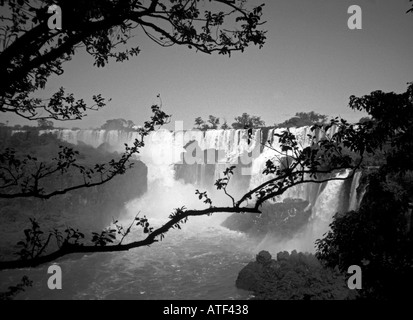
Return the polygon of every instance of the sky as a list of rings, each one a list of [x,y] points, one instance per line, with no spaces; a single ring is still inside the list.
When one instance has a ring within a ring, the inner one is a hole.
[[[139,44],[142,53],[124,63],[111,63],[104,68],[95,68],[91,57],[80,50],[64,67],[64,75],[51,77],[44,94],[49,95],[62,86],[79,98],[89,101],[92,95],[99,93],[113,101],[98,112],[88,112],[88,116],[81,121],[55,122],[55,126],[89,128],[99,128],[108,119],[123,118],[141,124],[151,116],[150,105],[159,102],[156,95],[161,94],[163,110],[173,115],[172,121],[183,121],[185,130],[194,127],[194,119],[199,116],[205,119],[210,115],[225,118],[230,125],[235,117],[245,112],[261,117],[268,126],[281,122],[293,116],[297,112],[313,111],[331,116],[339,116],[350,121],[356,121],[366,114],[351,110],[348,105],[350,95],[362,96],[376,90],[402,92],[406,90],[408,82],[413,81],[413,14],[405,14],[412,4],[407,0],[286,0],[274,1],[267,0],[249,1],[252,5],[265,3],[263,20],[267,21],[263,28],[268,31],[266,43],[262,49],[251,45],[244,53],[233,53],[231,57],[215,54],[209,55],[178,46],[164,48],[154,43],[141,32],[130,43],[134,45]],[[359,5],[362,10],[362,30],[350,30],[346,24],[351,15],[347,12],[350,5]],[[1,122],[9,121],[10,125],[27,123],[23,118],[1,114]],[[175,128],[172,122],[168,129]]]

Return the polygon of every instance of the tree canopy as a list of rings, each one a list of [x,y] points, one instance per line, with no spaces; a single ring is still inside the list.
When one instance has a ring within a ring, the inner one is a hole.
[[[39,119],[37,120],[38,124],[38,127],[41,129],[52,129],[54,127],[54,123],[52,121],[44,119]]]
[[[80,119],[84,116],[87,109],[95,110],[104,106],[106,101],[100,94],[93,95],[93,104],[89,105],[82,99],[76,100],[73,94],[66,93],[64,88],[60,88],[49,100],[32,95],[39,89],[45,88],[48,78],[53,74],[61,75],[64,71],[63,64],[71,59],[79,48],[84,48],[94,59],[94,66],[103,67],[111,60],[121,62],[139,54],[141,48],[128,46],[128,40],[140,30],[153,41],[164,47],[175,45],[183,45],[201,52],[228,55],[235,51],[243,51],[251,44],[262,46],[265,40],[265,31],[261,30],[262,5],[247,10],[246,1],[234,1],[220,0],[206,1],[190,0],[169,1],[165,0],[138,1],[132,0],[47,0],[41,1],[11,0],[6,2],[2,1],[1,21],[4,26],[1,30],[0,67],[0,111],[14,113],[29,119],[50,118],[57,120]],[[58,29],[49,29],[48,22],[49,17],[48,8],[52,5],[59,5],[62,13],[62,27]]]
[[[97,110],[105,106],[108,100],[99,94],[92,95],[92,104],[77,98],[63,87],[49,97],[44,97],[40,90],[45,88],[50,76],[63,74],[65,65],[81,48],[94,58],[94,66],[103,67],[110,61],[121,62],[139,54],[140,46],[131,47],[129,40],[139,31],[162,47],[181,45],[207,54],[216,53],[229,56],[236,51],[243,52],[249,45],[254,44],[261,48],[265,41],[265,32],[262,28],[262,5],[249,8],[247,1],[219,0],[206,1],[192,0],[150,0],[146,1],[124,0],[46,0],[42,1],[12,0],[1,2],[0,20],[2,24],[0,31],[0,112],[8,112],[30,120],[47,120],[63,121],[83,118],[89,110]],[[131,147],[127,145],[120,159],[87,167],[79,163],[79,153],[71,147],[62,146],[55,157],[49,161],[42,161],[31,155],[21,155],[11,148],[0,150],[0,198],[35,197],[45,199],[82,188],[90,188],[104,183],[125,172],[131,165],[130,160],[144,146],[144,138],[159,127],[169,121],[169,115],[162,110],[161,106],[152,105],[152,118],[145,122],[142,127],[136,129],[138,136]],[[32,228],[25,231],[27,241],[20,244],[30,249],[28,256],[23,249],[20,262],[1,262],[2,268],[25,264],[32,266],[55,259],[60,256],[77,251],[81,234],[69,228],[65,238],[59,233],[50,234],[43,240],[39,225],[32,219]],[[177,226],[185,216],[207,214],[209,209],[202,212],[175,212],[175,217],[165,226],[153,231],[146,219],[136,219],[148,235],[145,241],[117,248],[123,250],[152,243],[170,229]],[[83,178],[83,183],[52,190],[47,189],[47,180],[56,175],[66,174],[71,170],[77,171]],[[105,246],[113,236],[111,232],[103,231],[92,238],[93,247],[80,246],[95,253],[97,248],[112,251],[113,247]],[[51,16],[49,8],[57,5],[61,10],[63,25],[58,28],[50,28],[48,23]],[[45,255],[51,237],[55,237],[60,246],[58,251]],[[217,125],[216,119],[210,118],[210,124]]]
[[[365,174],[363,180],[366,190],[359,210],[335,216],[331,225],[331,230],[318,243],[317,257],[327,266],[333,268],[337,267],[345,273],[349,265],[358,265],[362,267],[363,273],[363,288],[360,293],[362,298],[385,299],[406,299],[405,293],[412,288],[413,282],[412,264],[413,260],[413,230],[412,226],[413,188],[413,84],[409,83],[406,92],[399,94],[393,92],[385,93],[381,91],[376,91],[362,97],[351,96],[349,106],[353,109],[367,111],[371,118],[368,122],[363,117],[360,121],[360,126],[367,128],[359,138],[366,141],[366,148],[373,148],[368,152],[376,152],[382,149],[383,164],[376,170]]]
[[[275,126],[279,128],[301,127],[306,126],[311,126],[318,123],[323,123],[327,120],[327,116],[319,114],[313,111],[309,111],[311,112],[297,112],[294,117],[291,118]]]
[[[206,121],[201,118],[202,117],[197,117],[195,120],[195,125],[194,129],[203,130],[201,131],[210,130],[215,130],[219,128],[220,120],[220,118],[212,115],[209,115],[208,119]]]
[[[135,126],[136,126],[132,120],[127,120],[120,118],[119,119],[115,119],[107,120],[101,127],[101,129],[106,130],[124,130],[129,131],[134,130]]]
[[[257,128],[265,126],[265,122],[258,116],[249,115],[248,113],[244,113],[240,116],[235,117],[235,122],[232,123],[232,128],[235,129],[257,129]]]
[[[91,104],[62,88],[49,97],[43,97],[41,90],[45,88],[51,75],[63,75],[65,62],[69,61],[81,48],[94,58],[94,66],[103,67],[110,61],[121,62],[139,54],[140,46],[130,47],[130,40],[139,31],[161,46],[181,45],[209,54],[216,52],[227,56],[236,51],[243,51],[251,44],[261,47],[265,40],[265,31],[261,29],[262,5],[248,9],[246,1],[215,0],[211,1],[157,0],[144,1],[126,0],[42,0],[12,0],[1,3],[0,20],[2,24],[0,31],[0,112],[12,113],[30,120],[54,120],[59,121],[82,119],[89,110],[99,110],[109,101],[99,94],[93,94]],[[78,188],[101,184],[126,171],[130,159],[144,145],[143,138],[170,118],[159,106],[153,105],[153,117],[137,130],[139,137],[132,146],[127,146],[120,160],[85,168],[77,162],[79,154],[71,148],[63,148],[50,163],[44,163],[29,155],[21,157],[11,148],[0,150],[0,198],[25,197],[35,197],[46,198]],[[47,193],[39,181],[56,174],[63,174],[72,169],[77,170],[85,177],[85,183]],[[62,28],[50,28],[48,23],[52,15],[48,12],[51,5],[57,5],[61,8]],[[119,124],[130,128],[129,123],[124,124],[122,118],[103,126],[120,128]]]

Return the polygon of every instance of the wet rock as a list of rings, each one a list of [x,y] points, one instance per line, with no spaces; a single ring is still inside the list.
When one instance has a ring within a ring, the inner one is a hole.
[[[294,250],[291,254],[285,251],[277,253],[277,260],[272,259],[271,254],[267,251],[260,251],[256,257],[256,261],[251,262],[241,270],[236,281],[236,286],[241,289],[252,291],[256,299],[263,300],[269,299],[274,300],[332,300],[354,299],[356,293],[348,289],[344,275],[340,274],[337,270],[325,269],[312,254],[308,254],[298,253]]]

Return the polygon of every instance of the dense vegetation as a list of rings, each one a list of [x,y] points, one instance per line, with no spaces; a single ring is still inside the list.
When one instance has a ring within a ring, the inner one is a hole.
[[[328,116],[319,114],[313,111],[309,111],[311,112],[297,112],[294,117],[291,118],[281,123],[275,125],[275,127],[280,128],[300,127],[307,126],[313,126],[314,124],[318,124],[323,123],[327,121],[327,117]]]
[[[411,82],[408,87],[406,92],[400,94],[378,91],[360,98],[351,97],[350,106],[356,109],[365,108],[371,116],[371,121],[367,122],[371,129],[363,138],[367,141],[366,148],[370,145],[372,154],[380,151],[382,163],[376,171],[370,172],[365,179],[367,187],[360,209],[341,215],[336,215],[331,225],[331,231],[318,242],[318,248],[317,257],[327,266],[332,268],[336,267],[345,272],[350,265],[358,265],[362,267],[363,273],[363,288],[360,293],[363,298],[386,299],[407,299],[406,294],[413,284],[413,217],[412,212],[413,198],[413,85]]]
[[[137,127],[136,126],[132,120],[127,120],[120,118],[118,119],[114,119],[108,120],[102,125],[100,129],[107,130],[114,130],[131,131],[135,131]]]
[[[298,253],[294,249],[291,253],[285,252],[279,252],[275,261],[267,251],[261,251],[257,256],[255,261],[250,263],[244,268],[240,272],[236,281],[236,287],[252,291],[256,300],[342,300],[353,299],[357,297],[357,293],[348,289],[344,276],[335,270],[324,269],[317,259],[311,254]]]
[[[353,298],[387,300],[408,299],[413,282],[413,158],[413,84],[409,83],[406,92],[400,93],[376,91],[359,98],[352,96],[350,100],[350,108],[367,111],[370,117],[362,118],[358,125],[364,133],[354,136],[363,150],[363,172],[361,186],[365,191],[359,210],[336,213],[330,226],[331,230],[316,242],[317,246],[316,257],[326,269],[319,265],[308,274],[302,272],[300,264],[283,262],[289,260],[278,256],[282,261],[269,262],[262,273],[262,265],[252,263],[241,272],[239,277],[245,277],[248,272],[255,274],[261,272],[261,276],[250,289],[254,291],[258,299],[275,299],[312,298],[314,291],[307,292],[306,283],[317,274],[341,273],[338,285],[346,284],[348,267],[352,265],[360,265],[362,272],[362,287]],[[272,206],[270,213],[265,212],[260,216],[232,216],[223,224],[255,235],[258,231],[273,232],[281,238],[292,236],[300,225],[298,218],[282,220],[283,207]],[[336,283],[328,278],[318,280],[321,287]],[[283,286],[285,277],[297,284],[290,288]],[[287,212],[292,209],[292,205],[287,203]],[[319,293],[313,297],[323,298],[323,294]],[[306,215],[301,213],[300,217],[305,221]],[[323,125],[316,123],[316,128]],[[347,142],[343,140],[344,147]]]
[[[235,121],[229,126],[226,120],[224,120],[220,128],[219,126],[220,122],[220,118],[209,114],[209,118],[205,121],[200,117],[195,118],[195,125],[194,129],[202,130],[227,129],[257,129],[265,127],[265,121],[259,116],[251,115],[247,113],[243,113],[243,114],[234,118]],[[315,124],[321,124],[327,122],[327,116],[319,114],[313,111],[308,112],[297,112],[296,115],[279,124],[275,124],[272,128],[286,128],[295,127],[312,126]]]

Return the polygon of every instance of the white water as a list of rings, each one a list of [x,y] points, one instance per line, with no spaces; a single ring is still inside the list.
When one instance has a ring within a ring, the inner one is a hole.
[[[46,266],[29,270],[5,271],[0,274],[1,283],[16,284],[24,273],[35,282],[35,286],[17,297],[23,299],[231,299],[246,299],[250,293],[235,288],[235,280],[239,271],[262,249],[269,250],[273,255],[282,250],[294,250],[314,252],[314,241],[326,231],[332,216],[338,209],[341,197],[348,196],[351,209],[357,203],[355,190],[359,181],[359,174],[352,182],[351,195],[343,195],[344,181],[331,181],[324,184],[310,184],[298,186],[282,197],[300,198],[311,202],[307,210],[312,210],[312,217],[307,226],[288,241],[268,236],[258,243],[241,233],[228,230],[219,225],[229,214],[216,214],[210,217],[191,218],[181,231],[175,230],[168,232],[163,242],[154,244],[149,248],[139,248],[126,253],[98,254],[87,256],[73,255],[58,262],[63,270],[64,291],[48,290],[46,286],[48,275]],[[266,160],[273,158],[278,146],[278,139],[270,139],[271,148],[259,149],[263,133],[257,129],[249,142],[246,130],[184,131],[173,132],[162,130],[151,134],[139,158],[148,166],[148,192],[142,197],[126,204],[127,213],[121,220],[126,226],[136,214],[146,215],[153,226],[161,226],[173,209],[184,205],[194,209],[206,207],[194,194],[196,187],[175,179],[174,165],[182,160],[182,154],[189,153],[184,147],[189,141],[196,141],[200,150],[217,149],[219,162],[215,167],[214,178],[218,177],[226,166],[241,161],[250,168],[245,172],[251,174],[249,188],[269,178],[261,173]],[[136,137],[134,133],[123,133],[116,131],[90,130],[53,130],[58,137],[75,145],[81,142],[97,147],[104,143],[110,145],[114,151],[122,151],[124,142],[131,144]],[[214,205],[231,205],[229,199],[211,188],[209,192]],[[307,146],[310,142],[307,136],[309,128],[292,129],[302,147]],[[130,241],[144,237],[140,229],[131,234]],[[205,166],[201,166],[201,178],[205,176]]]
[[[273,134],[282,132],[286,129],[269,129],[267,141],[263,141],[263,132],[255,129],[249,139],[247,130],[209,130],[204,132],[199,130],[179,131],[174,132],[162,129],[153,133],[145,139],[145,145],[139,157],[148,167],[148,176],[149,190],[146,196],[133,202],[137,208],[139,203],[142,208],[149,208],[157,215],[161,210],[166,218],[172,209],[184,205],[193,208],[199,208],[201,204],[193,194],[195,187],[177,182],[175,178],[174,164],[178,163],[195,164],[215,163],[214,179],[222,177],[222,172],[228,165],[244,165],[242,173],[249,176],[249,186],[245,186],[245,191],[262,183],[272,177],[262,173],[268,159],[276,160],[280,153],[279,139]],[[277,201],[281,201],[286,198],[299,198],[310,202],[308,210],[312,210],[312,224],[328,225],[334,215],[339,209],[340,202],[343,198],[347,198],[349,204],[348,209],[353,210],[357,208],[360,201],[356,191],[362,172],[357,172],[352,180],[350,194],[344,194],[344,180],[334,180],[323,184],[311,183],[299,185],[290,189],[284,194],[278,197]],[[95,130],[45,130],[55,134],[62,140],[76,144],[82,142],[97,147],[104,143],[110,145],[113,150],[122,151],[125,143],[132,144],[137,137],[135,132]],[[312,144],[312,133],[309,127],[289,128],[295,136],[299,146],[304,148]],[[214,204],[231,205],[227,198],[217,194],[212,186],[207,190],[216,197]],[[324,233],[326,228],[317,228],[313,230],[315,239]],[[203,150],[218,150],[218,160],[216,164],[215,153],[209,151],[205,160]],[[200,171],[201,180],[205,178],[205,168],[202,164]],[[326,134],[320,131],[316,133],[316,139],[322,139]],[[330,136],[336,132],[334,126],[326,133]],[[346,177],[350,172],[338,173],[340,177]],[[188,145],[192,140],[197,143]],[[194,151],[196,156],[191,156]],[[156,207],[151,206],[155,202]]]
[[[359,207],[362,197],[363,196],[358,196],[357,191],[358,186],[359,186],[361,175],[361,171],[357,172],[356,172],[354,177],[352,181],[351,187],[350,200],[349,207],[349,211],[353,210],[357,210],[358,206]]]

